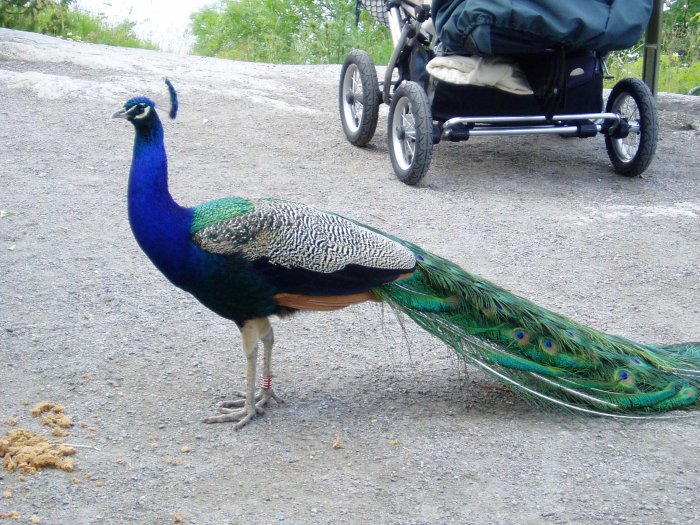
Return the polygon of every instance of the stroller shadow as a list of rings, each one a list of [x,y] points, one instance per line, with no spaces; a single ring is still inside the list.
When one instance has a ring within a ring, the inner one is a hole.
[[[444,141],[434,147],[429,171],[416,187],[440,191],[472,191],[475,187],[514,186],[528,185],[532,189],[541,188],[547,191],[570,191],[574,188],[583,191],[603,184],[611,189],[636,188],[647,184],[654,171],[652,167],[645,177],[624,177],[614,172],[605,150],[603,138],[582,139],[553,136],[515,136],[511,137],[477,137],[467,142],[455,143]],[[374,140],[363,149],[363,154],[370,156],[399,184],[392,171],[385,131],[378,130]]]

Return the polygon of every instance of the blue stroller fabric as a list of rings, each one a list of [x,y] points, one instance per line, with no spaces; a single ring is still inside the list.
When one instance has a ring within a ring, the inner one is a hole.
[[[649,21],[654,0],[433,0],[431,11],[439,39],[450,52],[460,54],[493,55],[538,53],[554,47],[592,51],[603,54],[613,50],[629,48],[639,41]]]

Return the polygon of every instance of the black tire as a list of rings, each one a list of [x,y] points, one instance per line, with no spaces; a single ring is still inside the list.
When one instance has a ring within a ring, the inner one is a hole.
[[[376,69],[370,56],[363,50],[353,50],[348,55],[341,69],[339,92],[339,109],[342,126],[345,134],[349,142],[356,146],[361,147],[369,143],[375,133],[378,119],[379,108],[381,101]]]
[[[615,138],[609,134],[605,135],[606,150],[616,172],[629,177],[638,176],[646,170],[654,156],[658,137],[658,120],[655,100],[650,90],[641,80],[634,78],[625,78],[616,84],[609,95],[606,107],[606,112],[619,113],[630,129],[628,135],[623,138]]]
[[[409,185],[415,185],[422,179],[429,167],[432,155],[433,141],[432,120],[430,108],[426,94],[420,85],[411,81],[401,83],[392,96],[388,118],[388,147],[394,172],[401,181]]]

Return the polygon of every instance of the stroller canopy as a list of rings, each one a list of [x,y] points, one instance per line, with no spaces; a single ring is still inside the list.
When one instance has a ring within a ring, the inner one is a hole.
[[[439,38],[449,51],[462,54],[493,55],[533,53],[560,46],[603,53],[619,49],[626,49],[638,42],[648,23],[653,5],[653,0],[432,0],[432,15]]]

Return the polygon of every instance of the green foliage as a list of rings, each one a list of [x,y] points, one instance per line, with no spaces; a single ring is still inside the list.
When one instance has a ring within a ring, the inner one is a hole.
[[[679,55],[663,54],[660,58],[659,85],[659,91],[664,92],[686,94],[700,85],[700,61],[685,62]],[[606,82],[606,87],[611,87],[622,78],[629,77],[641,78],[643,66],[643,59],[639,55],[633,61],[609,62],[611,72],[615,78]]]
[[[69,22],[66,34],[56,35],[68,37],[74,40],[95,43],[124,47],[143,48],[157,50],[158,46],[151,42],[142,40],[137,37],[134,31],[135,22],[126,20],[116,25],[109,25],[99,18],[90,14],[79,11],[70,11]]]
[[[377,64],[387,64],[392,51],[392,42],[387,30],[362,9],[359,24],[355,25],[355,0],[221,0],[216,4],[192,15],[193,31],[196,41],[193,51],[198,54],[241,60],[280,63],[314,64],[341,63],[352,48],[366,50]],[[660,90],[685,94],[700,83],[700,0],[670,0],[664,13],[660,81]],[[644,45],[640,43],[635,49],[613,53],[608,63],[615,80],[607,82],[608,88],[624,76],[641,76],[641,53]]]
[[[58,34],[65,28],[65,14],[73,0],[62,0],[58,1],[50,0],[1,0],[0,5],[0,26],[17,29],[38,32],[45,32],[49,34]]]
[[[138,47],[152,49],[158,49],[155,44],[138,39],[133,30],[135,23],[130,21],[124,21],[116,25],[109,25],[99,17],[76,9],[71,8],[75,0],[0,0],[0,26],[9,28],[35,32],[81,41],[126,47]]]
[[[662,25],[662,35],[659,80],[659,91],[686,94],[700,85],[700,0],[675,0],[666,2],[667,9],[664,13]],[[608,60],[608,66],[615,80],[606,81],[606,86],[610,87],[621,78],[631,76],[640,77],[642,72],[644,43],[640,42],[634,49],[612,53]]]
[[[341,63],[351,49],[358,47],[367,50],[379,63],[387,62],[391,52],[391,42],[384,27],[375,22],[367,12],[362,11],[359,24],[355,27],[355,1],[351,0],[222,0],[216,5],[204,8],[192,16],[193,30],[196,40],[194,52],[198,54],[242,60],[281,63],[314,64]]]

